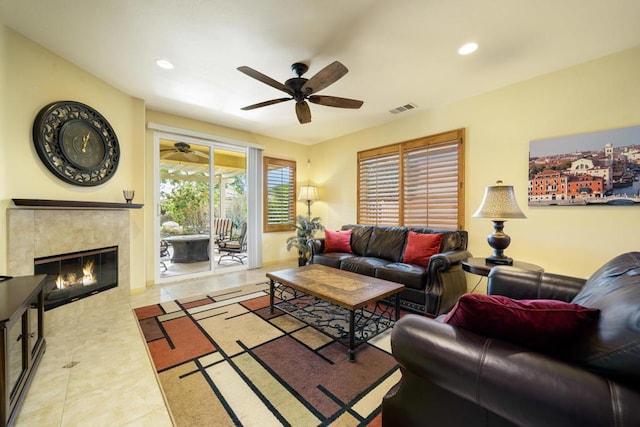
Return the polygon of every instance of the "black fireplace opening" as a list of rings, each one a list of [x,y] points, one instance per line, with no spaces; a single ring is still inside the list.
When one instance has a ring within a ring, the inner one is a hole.
[[[34,259],[34,268],[35,274],[47,274],[44,283],[44,309],[47,310],[97,293],[118,286],[118,246],[101,248]]]

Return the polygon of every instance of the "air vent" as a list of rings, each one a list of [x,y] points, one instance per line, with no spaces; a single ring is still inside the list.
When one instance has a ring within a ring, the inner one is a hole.
[[[412,109],[417,108],[417,105],[413,103],[408,103],[408,104],[401,106],[398,107],[391,110],[390,111],[391,114],[396,114],[404,112]]]

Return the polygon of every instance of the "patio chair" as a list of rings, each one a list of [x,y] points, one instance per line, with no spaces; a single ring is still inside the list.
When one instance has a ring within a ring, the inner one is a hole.
[[[160,243],[160,264],[163,269],[163,272],[168,270],[167,269],[166,262],[170,260],[169,245],[169,243],[165,240],[161,240]]]
[[[243,260],[247,258],[246,254],[247,244],[246,238],[247,226],[246,222],[241,226],[241,231],[236,240],[227,240],[218,242],[218,248],[221,256],[218,260],[218,265],[225,258],[229,258],[234,261],[244,264]]]
[[[233,221],[229,218],[214,218],[213,227],[213,234],[214,242],[217,244],[222,241],[231,239],[232,232],[233,228]]]

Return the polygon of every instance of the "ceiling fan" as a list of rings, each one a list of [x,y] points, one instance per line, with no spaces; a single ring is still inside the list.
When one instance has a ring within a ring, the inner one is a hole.
[[[200,158],[209,160],[209,155],[205,153],[195,150],[193,150],[189,144],[182,142],[176,142],[173,148],[165,149],[160,149],[160,159],[167,159],[172,157],[177,154],[184,156],[188,160],[194,162],[199,162]]]
[[[289,97],[274,99],[243,107],[242,110],[250,110],[291,100],[296,100],[296,115],[301,124],[311,122],[311,112],[307,100],[313,103],[333,107],[356,109],[363,105],[363,101],[345,98],[314,94],[334,83],[346,74],[348,70],[341,62],[335,61],[324,68],[309,79],[301,77],[309,69],[305,63],[295,63],[290,67],[297,76],[289,79],[283,84],[247,66],[243,66],[236,68],[241,72],[265,84],[287,93]]]

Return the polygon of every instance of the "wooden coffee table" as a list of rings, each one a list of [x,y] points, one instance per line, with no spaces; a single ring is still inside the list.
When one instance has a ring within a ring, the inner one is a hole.
[[[355,348],[389,327],[378,328],[377,324],[372,329],[369,322],[378,322],[382,319],[391,322],[398,320],[400,311],[400,293],[405,285],[316,264],[306,266],[282,270],[265,274],[270,280],[270,312],[274,313],[274,301],[276,293],[280,294],[280,298],[284,303],[288,294],[292,300],[300,301],[300,294],[310,296],[317,299],[325,301],[348,310],[349,315],[348,336],[348,347],[349,361],[355,361]],[[395,311],[393,320],[371,312],[365,312],[364,307],[370,304],[395,295]],[[279,303],[278,308],[293,315],[306,323],[312,324],[283,308],[283,304]],[[364,324],[369,328],[365,333]]]

